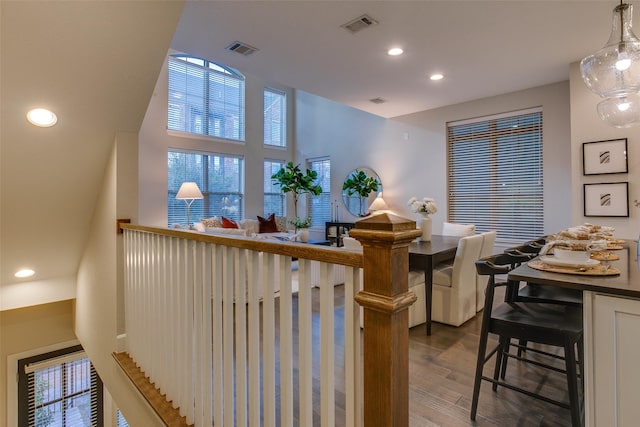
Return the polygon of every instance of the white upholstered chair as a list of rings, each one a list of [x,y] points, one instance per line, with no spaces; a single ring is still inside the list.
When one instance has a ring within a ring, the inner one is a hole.
[[[464,224],[444,222],[442,229],[442,235],[449,236],[460,236],[462,237],[467,236],[471,236],[475,234],[475,224]]]
[[[476,274],[475,261],[479,259],[483,241],[483,235],[474,235],[461,238],[458,246],[453,264],[434,271],[433,281],[432,321],[458,326],[476,315]],[[409,287],[418,297],[417,301],[409,307],[409,326],[412,327],[426,322],[424,272],[420,270],[410,270],[409,275]]]
[[[485,275],[480,275],[476,273],[476,308],[477,312],[481,311],[484,307],[485,295],[485,291],[489,277]],[[494,248],[496,237],[496,231],[490,231],[479,234],[484,237],[479,258],[484,258],[494,254]]]

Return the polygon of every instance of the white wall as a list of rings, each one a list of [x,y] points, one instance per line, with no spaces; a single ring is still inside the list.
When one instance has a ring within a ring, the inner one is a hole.
[[[618,237],[637,239],[640,232],[640,209],[634,206],[634,200],[640,200],[640,187],[638,183],[640,176],[640,128],[619,129],[611,127],[601,121],[597,113],[596,107],[601,98],[589,90],[584,84],[580,75],[579,62],[570,65],[571,132],[572,154],[571,158],[573,186],[572,202],[573,206],[572,219],[573,224],[588,222],[595,224],[614,226]],[[598,217],[584,217],[583,200],[583,184],[590,183],[623,182],[629,182],[630,218]],[[616,174],[593,176],[584,176],[582,168],[582,144],[586,142],[600,141],[620,138],[628,138],[628,174]]]
[[[121,257],[122,235],[116,233],[116,218],[137,218],[135,181],[137,162],[135,155],[137,148],[137,138],[135,134],[118,134],[110,157],[105,169],[104,178],[98,197],[91,225],[89,238],[78,270],[75,326],[76,334],[107,388],[131,425],[149,426],[162,425],[155,414],[115,362],[111,354],[117,350],[117,337],[119,324],[122,320],[122,307],[118,307],[119,289],[122,285],[122,270],[118,258]]]
[[[387,120],[298,90],[296,107],[297,129],[297,162],[312,157],[330,155],[332,164],[332,198],[340,200],[342,180],[352,168],[366,165],[377,172],[382,181],[385,201],[395,213],[410,218],[416,218],[405,204],[410,197],[434,197],[440,210],[434,216],[434,231],[440,230],[446,218],[446,122],[542,106],[543,110],[543,146],[545,197],[545,233],[550,233],[571,225],[571,198],[567,197],[571,190],[571,144],[569,122],[569,82],[554,84],[508,94],[422,112]],[[342,209],[342,220],[348,221],[356,219]]]
[[[288,121],[287,132],[289,139],[288,149],[265,147],[263,143],[263,91],[266,86],[287,92],[287,110],[293,112],[294,94],[292,89],[273,84],[250,75],[245,75],[246,122],[245,143],[231,142],[214,138],[182,137],[167,134],[168,84],[166,60],[159,77],[140,132],[139,163],[139,220],[141,224],[163,227],[167,226],[167,153],[170,148],[175,148],[205,152],[241,155],[245,160],[245,217],[254,218],[258,215],[263,215],[263,159],[291,160],[293,156],[294,134],[293,119]],[[294,114],[288,114],[291,119]]]

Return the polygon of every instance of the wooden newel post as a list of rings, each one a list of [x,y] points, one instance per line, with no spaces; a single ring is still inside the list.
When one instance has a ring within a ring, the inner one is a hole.
[[[415,294],[408,290],[408,245],[412,240],[421,235],[421,231],[416,229],[415,221],[385,213],[376,215],[357,222],[355,227],[348,234],[360,241],[363,247],[364,270],[363,275],[363,290],[357,294],[356,300],[364,309],[363,353],[364,357],[364,427],[405,427],[409,426],[408,347],[408,308],[416,299]]]

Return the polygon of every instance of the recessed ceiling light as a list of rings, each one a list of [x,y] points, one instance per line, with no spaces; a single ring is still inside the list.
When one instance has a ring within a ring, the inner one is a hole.
[[[398,47],[394,48],[392,48],[387,51],[388,55],[393,56],[397,56],[402,54],[403,53],[403,49]]]
[[[435,73],[430,76],[430,79],[434,81],[440,80],[444,78],[444,75],[439,73]]]
[[[52,112],[46,109],[40,108],[30,110],[27,114],[27,118],[29,122],[37,126],[42,127],[51,127],[57,123],[57,116]]]
[[[32,276],[36,273],[33,270],[29,269],[23,269],[15,273],[15,277],[20,278],[27,278]]]

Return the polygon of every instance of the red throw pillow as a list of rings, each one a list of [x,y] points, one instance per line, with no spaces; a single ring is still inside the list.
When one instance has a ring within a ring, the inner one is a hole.
[[[237,229],[239,228],[237,222],[236,222],[233,220],[222,216],[222,222],[221,220],[222,228],[232,228]]]
[[[259,223],[259,233],[271,233],[279,231],[277,225],[274,214],[273,213],[266,218],[266,219],[260,216],[257,216]]]

